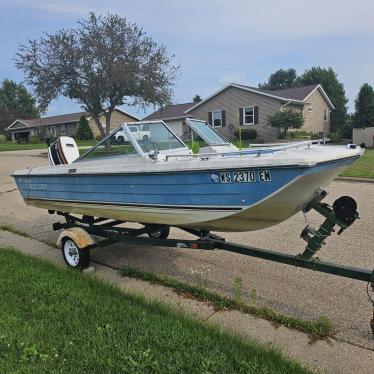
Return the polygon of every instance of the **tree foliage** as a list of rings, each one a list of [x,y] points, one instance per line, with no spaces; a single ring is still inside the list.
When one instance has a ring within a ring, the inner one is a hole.
[[[344,132],[345,130],[347,118],[347,104],[348,100],[345,95],[344,85],[338,79],[337,75],[331,67],[325,68],[316,66],[303,72],[301,75],[297,75],[295,69],[291,68],[286,70],[280,69],[270,75],[268,81],[262,84],[259,84],[259,88],[273,90],[317,84],[321,84],[335,108],[331,113],[330,120],[330,132]]]
[[[352,117],[352,123],[353,127],[361,128],[364,127],[369,127],[374,126],[374,91],[372,86],[365,82],[361,87],[357,96],[355,100],[355,111]]]
[[[92,140],[93,138],[93,133],[89,125],[89,123],[85,115],[82,115],[80,118],[78,125],[78,129],[77,131],[76,138],[80,140]]]
[[[55,98],[61,95],[77,101],[93,117],[103,137],[109,133],[111,116],[115,107],[123,104],[144,106],[149,105],[164,105],[170,102],[173,91],[173,86],[179,67],[172,64],[172,57],[168,55],[166,47],[158,44],[143,31],[139,26],[116,14],[101,16],[90,13],[88,18],[80,20],[75,29],[63,29],[53,34],[44,34],[39,40],[30,40],[27,44],[20,47],[16,56],[16,67],[24,71],[27,81],[34,89],[44,109]],[[106,132],[100,122],[100,114],[105,114]]]
[[[37,106],[36,101],[32,95],[27,90],[22,84],[18,84],[11,80],[5,78],[0,87],[0,131],[4,130],[7,127],[16,119],[31,119],[40,117],[40,112]]]
[[[293,110],[286,110],[288,111],[277,112],[272,115],[268,116],[268,125],[279,128],[281,131],[282,129],[285,135],[289,129],[298,129],[302,127],[304,123],[304,119],[301,112],[291,111]]]
[[[344,85],[338,79],[337,75],[330,66],[328,69],[317,66],[306,71],[297,78],[297,86],[302,86],[316,84],[321,84],[321,85],[330,99],[335,108],[331,113],[330,120],[330,132],[339,132],[344,126],[347,119],[347,104],[348,100],[345,95]]]
[[[198,103],[202,101],[202,97],[201,99],[200,95],[196,94],[193,98],[193,102],[196,103]]]
[[[276,90],[294,87],[296,85],[296,81],[297,77],[296,70],[291,68],[284,70],[285,69],[280,69],[270,75],[267,82],[258,85],[259,89],[270,90]]]

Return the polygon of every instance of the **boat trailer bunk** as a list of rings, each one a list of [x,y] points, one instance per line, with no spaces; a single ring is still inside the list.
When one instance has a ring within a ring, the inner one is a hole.
[[[356,201],[348,196],[343,196],[335,200],[332,207],[320,201],[326,196],[326,191],[322,191],[304,210],[304,214],[313,209],[322,215],[325,219],[317,230],[309,224],[305,227],[300,236],[307,244],[303,252],[297,255],[292,255],[276,251],[251,247],[234,243],[226,242],[224,238],[204,230],[181,227],[177,228],[196,236],[196,240],[174,239],[168,239],[169,231],[172,226],[143,224],[143,228],[131,228],[121,227],[125,222],[117,220],[87,216],[80,218],[69,213],[48,211],[50,215],[56,213],[65,218],[65,222],[57,222],[53,224],[53,230],[63,230],[59,236],[57,243],[61,248],[63,257],[68,266],[82,270],[90,265],[90,248],[103,247],[120,242],[139,245],[168,247],[181,249],[185,248],[207,250],[222,250],[259,258],[266,260],[285,264],[357,280],[367,282],[367,291],[369,299],[373,306],[373,318],[371,322],[371,329],[374,335],[374,299],[370,293],[374,293],[374,270],[363,269],[322,261],[318,258],[314,257],[316,253],[325,243],[325,239],[335,231],[335,227],[339,227],[338,236],[359,218]],[[141,236],[145,234],[149,237]]]

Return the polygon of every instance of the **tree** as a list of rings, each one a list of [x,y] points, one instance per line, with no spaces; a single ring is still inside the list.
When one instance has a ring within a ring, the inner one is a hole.
[[[365,82],[361,87],[357,96],[355,100],[355,112],[352,118],[352,123],[353,127],[358,127],[358,128],[374,126],[374,91],[372,86]]]
[[[331,113],[330,120],[330,128],[331,132],[341,132],[344,127],[347,120],[347,104],[348,100],[345,95],[344,85],[339,81],[336,74],[331,67],[327,68],[322,68],[317,66],[305,71],[302,75],[297,78],[297,85],[302,86],[316,84],[321,84],[321,85],[330,99],[335,108]]]
[[[159,45],[134,23],[130,23],[126,18],[113,14],[100,16],[90,13],[88,18],[80,20],[75,29],[63,29],[53,34],[44,33],[40,39],[31,41],[20,47],[15,57],[16,67],[24,71],[27,81],[34,89],[44,109],[51,100],[61,95],[77,101],[93,118],[103,137],[110,133],[111,115],[116,106],[125,104],[132,105],[164,105],[170,102],[173,91],[173,83],[179,70],[179,66],[174,66],[165,46]],[[100,117],[103,113],[105,118],[106,130],[101,126]]]
[[[22,84],[18,84],[11,80],[5,78],[0,87],[0,131],[4,130],[7,127],[17,118],[26,119],[40,118],[40,112],[35,99]]]
[[[80,140],[92,140],[93,138],[93,133],[89,125],[89,123],[85,115],[82,115],[80,118],[78,125],[78,129],[77,131],[76,138]]]
[[[296,81],[297,77],[296,70],[291,68],[284,70],[285,69],[280,69],[270,75],[267,82],[258,85],[259,89],[270,90],[276,90],[294,87],[296,85]]]
[[[268,125],[279,128],[281,130],[283,130],[286,136],[288,129],[297,129],[302,127],[304,123],[304,119],[301,112],[291,111],[293,110],[287,110],[289,111],[277,112],[272,115],[268,117]]]
[[[201,95],[196,94],[193,98],[193,102],[196,103],[198,103],[202,101],[201,97],[199,96]]]

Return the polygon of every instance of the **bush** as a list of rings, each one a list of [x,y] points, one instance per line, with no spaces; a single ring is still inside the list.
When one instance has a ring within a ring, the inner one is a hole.
[[[31,136],[29,140],[31,144],[36,144],[40,142],[40,140],[38,136]]]
[[[361,143],[360,146],[362,148],[366,148],[366,144],[365,143]]]
[[[102,138],[102,136],[100,135],[96,135],[95,138],[96,141],[100,141]]]
[[[6,140],[6,136],[1,134],[0,135],[0,144],[5,144],[7,139]]]
[[[252,140],[257,138],[257,131],[254,129],[241,129],[241,139],[244,140]],[[236,129],[234,132],[235,137],[239,139],[240,138],[239,129]]]
[[[268,125],[279,128],[281,131],[282,129],[285,135],[289,129],[297,129],[302,127],[304,123],[304,119],[301,112],[292,111],[292,110],[281,112],[277,112],[272,115],[268,116]]]
[[[77,131],[76,138],[80,140],[92,140],[93,138],[93,133],[89,125],[87,118],[83,115],[80,118]]]
[[[333,143],[340,143],[342,139],[342,138],[341,134],[334,132],[333,132],[329,134],[330,141]]]

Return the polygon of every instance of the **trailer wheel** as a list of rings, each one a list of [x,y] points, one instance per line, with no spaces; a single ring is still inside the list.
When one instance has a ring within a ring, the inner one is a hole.
[[[165,239],[169,236],[170,230],[170,228],[168,227],[161,228],[157,227],[148,226],[147,229],[148,236],[154,239]]]
[[[90,262],[90,249],[83,249],[79,248],[77,244],[73,240],[69,238],[65,238],[62,243],[62,253],[65,263],[70,267],[77,269],[82,270],[88,267]]]

